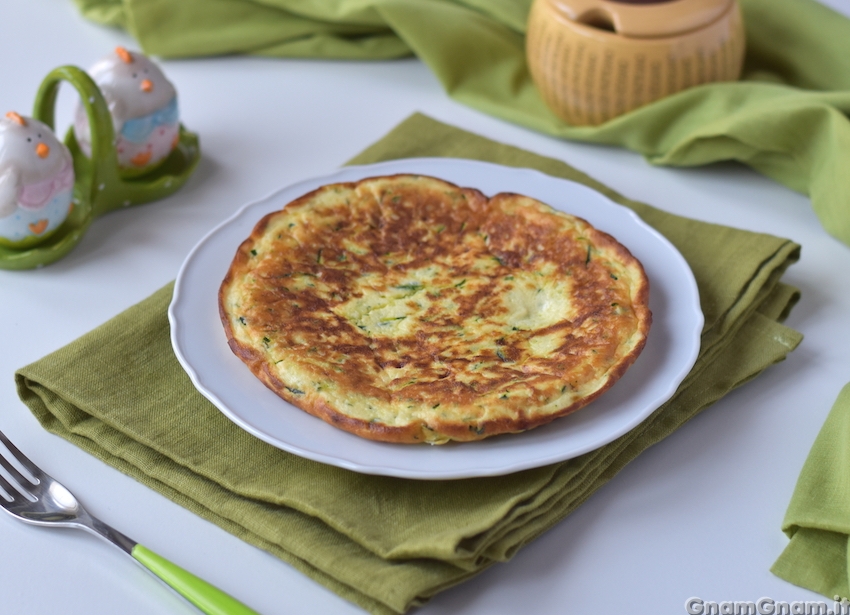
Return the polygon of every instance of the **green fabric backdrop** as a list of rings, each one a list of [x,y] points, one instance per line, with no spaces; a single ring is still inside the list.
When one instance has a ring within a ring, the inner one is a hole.
[[[386,59],[415,54],[432,69],[450,96],[474,108],[534,130],[571,139],[622,146],[641,153],[655,165],[694,166],[725,160],[738,160],[791,188],[808,195],[826,230],[850,245],[850,86],[850,20],[813,0],[741,0],[748,41],[744,76],[740,82],[699,86],[658,101],[597,127],[572,127],[555,117],[542,102],[526,67],[523,36],[530,0],[75,0],[85,16],[98,22],[128,29],[147,53],[167,58],[242,53],[287,57]]]

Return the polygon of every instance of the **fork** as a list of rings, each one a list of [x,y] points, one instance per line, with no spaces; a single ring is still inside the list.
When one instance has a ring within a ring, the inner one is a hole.
[[[27,477],[16,468],[0,450],[0,464],[17,484],[11,482],[0,473],[0,507],[18,519],[34,525],[83,529],[118,547],[167,584],[207,615],[259,615],[227,594],[179,567],[89,514],[69,490],[34,464],[0,431],[0,440],[16,460],[33,478]]]

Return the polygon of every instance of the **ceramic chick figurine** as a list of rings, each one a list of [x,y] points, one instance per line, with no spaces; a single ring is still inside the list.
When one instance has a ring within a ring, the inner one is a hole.
[[[11,112],[0,120],[0,245],[21,248],[38,243],[58,228],[67,217],[72,209],[72,197],[74,181],[73,161],[68,148],[59,141],[51,129],[40,121]]]
[[[167,79],[157,65],[144,55],[118,47],[115,51],[95,64],[88,72],[103,94],[111,114],[116,135],[116,148],[119,168],[124,171],[143,172],[152,168],[164,160],[177,145],[179,138],[179,115],[175,88]],[[81,104],[77,109],[74,124],[75,135],[81,149],[87,156],[91,156],[91,139],[88,119],[84,108]]]

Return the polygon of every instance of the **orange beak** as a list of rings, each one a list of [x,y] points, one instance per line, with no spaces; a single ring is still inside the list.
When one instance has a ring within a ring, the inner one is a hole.
[[[152,82],[148,79],[143,79],[140,85],[142,91],[146,92],[150,92],[152,91],[154,87]]]
[[[49,154],[50,150],[49,146],[44,143],[38,143],[35,150],[37,155],[42,159],[46,158]]]

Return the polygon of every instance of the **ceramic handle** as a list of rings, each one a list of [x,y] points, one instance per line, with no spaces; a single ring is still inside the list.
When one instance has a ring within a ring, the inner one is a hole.
[[[204,613],[208,615],[258,615],[257,613],[222,591],[167,560],[142,545],[136,544],[131,553],[132,557],[167,584],[178,592]]]
[[[602,0],[553,0],[552,4],[557,10],[560,13],[572,21],[579,22],[585,16],[604,7]]]

